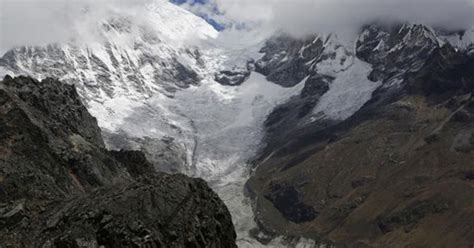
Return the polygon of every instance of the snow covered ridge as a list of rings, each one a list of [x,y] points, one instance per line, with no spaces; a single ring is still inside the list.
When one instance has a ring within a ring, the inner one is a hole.
[[[51,76],[66,82],[75,83],[83,99],[91,100],[100,102],[112,97],[137,94],[139,98],[149,96],[155,92],[172,92],[179,88],[187,87],[191,84],[197,84],[200,80],[200,71],[205,70],[206,63],[202,60],[198,45],[201,41],[216,38],[218,33],[215,29],[200,18],[164,0],[153,0],[138,13],[125,14],[121,12],[110,11],[104,16],[97,20],[86,22],[77,28],[81,36],[77,37],[68,44],[54,44],[43,47],[21,47],[8,51],[0,61],[4,71],[14,74],[28,74],[34,77],[41,78]],[[88,19],[88,12],[84,12],[83,16],[78,17],[78,22]]]
[[[286,103],[276,108],[270,115],[265,124],[269,134],[265,142],[271,149],[283,144],[296,134],[300,135],[339,123],[349,118],[367,104],[375,104],[402,90],[410,74],[421,70],[435,51],[447,43],[459,38],[454,34],[441,36],[439,31],[424,25],[408,24],[391,27],[385,27],[374,24],[364,27],[358,37],[353,41],[342,40],[337,34],[323,35],[318,35],[298,40],[289,36],[281,35],[274,37],[268,41],[261,51],[265,54],[256,63],[256,70],[265,75],[268,80],[286,87],[290,87],[298,83],[301,79],[306,78],[304,87],[301,94],[293,97]],[[469,46],[465,47],[455,46],[460,52],[469,53]]]
[[[474,26],[473,26],[469,29],[464,31],[460,31],[446,34],[447,33],[442,33],[440,34],[441,38],[455,47],[461,50],[468,50],[470,54],[474,54]]]

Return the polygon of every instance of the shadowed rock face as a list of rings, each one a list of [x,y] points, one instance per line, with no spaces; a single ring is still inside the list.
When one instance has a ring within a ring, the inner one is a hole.
[[[7,76],[0,84],[0,231],[1,247],[235,247],[235,233],[229,212],[217,195],[201,179],[192,179],[182,175],[170,175],[155,172],[143,153],[134,151],[110,151],[106,150],[95,118],[90,115],[80,101],[74,86],[66,85],[52,79],[46,79],[40,82],[27,77],[12,78]]]
[[[317,121],[307,125],[296,118],[302,104],[303,94],[276,108],[267,118],[267,146],[256,161],[256,169],[247,184],[250,194],[255,201],[256,219],[263,230],[272,235],[303,236],[345,247],[470,247],[474,242],[473,179],[474,159],[474,57],[468,52],[455,49],[448,44],[440,45],[431,30],[421,25],[399,26],[397,30],[385,30],[374,27],[367,27],[357,44],[357,57],[371,64],[373,71],[368,76],[383,83],[372,95],[372,99],[348,119],[331,122]],[[308,92],[306,98],[319,98],[319,90]]]
[[[1,219],[4,228],[0,230],[2,239],[15,247],[97,247],[101,246],[110,247],[235,247],[235,236],[231,220],[226,208],[216,195],[207,185],[204,181],[180,175],[162,175],[143,177],[129,184],[117,184],[99,188],[87,194],[62,200],[54,201],[44,207],[38,215],[36,206],[32,206],[31,200],[12,202]]]
[[[301,223],[310,221],[315,219],[317,214],[312,206],[307,205],[302,202],[300,194],[295,188],[291,186],[289,187],[276,184],[277,185],[271,185],[271,189],[269,191],[265,196],[265,198],[272,202],[275,207],[290,221],[297,223]]]
[[[285,87],[291,87],[301,82],[310,72],[314,70],[314,64],[321,60],[325,59],[326,54],[323,54],[325,40],[321,37],[311,37],[305,40],[301,41],[288,36],[282,35],[269,40],[260,52],[265,54],[262,58],[255,63],[255,70],[260,73],[266,76],[268,80]]]

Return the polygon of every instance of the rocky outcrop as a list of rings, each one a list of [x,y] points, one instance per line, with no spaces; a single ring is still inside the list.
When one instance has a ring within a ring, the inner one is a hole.
[[[214,80],[219,83],[223,85],[230,86],[238,86],[240,85],[248,79],[253,69],[253,61],[249,61],[246,67],[245,68],[235,67],[231,69],[227,70],[223,70],[217,73],[216,74]]]
[[[356,43],[356,52],[358,57],[374,66],[370,77],[374,80],[383,80],[385,85],[393,84],[405,78],[408,73],[419,71],[434,50],[440,46],[441,42],[434,30],[428,26],[416,24],[405,24],[400,26],[384,27],[377,25],[370,25],[364,28]]]
[[[144,153],[147,159],[152,162],[156,170],[163,172],[174,174],[186,171],[187,162],[187,157],[186,150],[179,146],[173,137],[154,138],[148,137],[132,137],[121,131],[115,133],[109,132],[103,130],[103,136],[107,146],[111,149],[118,150],[139,150]]]
[[[63,200],[54,201],[45,206],[35,206],[31,199],[12,202],[2,209],[0,220],[3,227],[0,231],[3,243],[7,247],[235,247],[235,235],[230,217],[226,208],[216,195],[207,185],[204,181],[183,176],[158,175],[142,178],[130,184],[118,184],[99,188],[87,194]]]
[[[317,62],[325,59],[323,52],[324,51],[326,42],[325,37],[310,37],[304,40],[298,40],[286,35],[281,35],[270,39],[260,51],[264,56],[255,63],[256,71],[266,76],[268,80],[276,83],[285,87],[291,87],[301,82],[314,68],[314,66]]]
[[[11,78],[7,76],[0,84],[0,233],[1,247],[235,247],[235,235],[230,214],[223,203],[204,181],[180,175],[169,175],[156,172],[143,153],[134,151],[108,151],[105,147],[95,118],[90,115],[82,104],[74,86],[64,84],[52,79],[39,81],[26,77]]]
[[[474,212],[471,207],[474,194],[472,179],[474,152],[472,143],[474,130],[472,123],[474,108],[474,58],[469,53],[440,42],[431,29],[420,25],[402,25],[395,30],[375,31],[372,26],[362,33],[357,45],[357,56],[373,66],[368,78],[381,82],[379,89],[373,92],[371,100],[349,118],[335,121],[317,121],[307,124],[300,121],[293,126],[286,125],[286,129],[275,129],[289,116],[293,119],[299,111],[294,99],[274,110],[267,120],[267,147],[256,161],[256,169],[246,186],[255,202],[256,219],[264,232],[271,235],[302,236],[344,247],[470,247],[474,242]],[[275,145],[274,140],[284,141]]]

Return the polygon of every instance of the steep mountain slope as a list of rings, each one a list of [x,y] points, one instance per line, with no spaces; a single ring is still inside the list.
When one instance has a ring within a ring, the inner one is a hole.
[[[256,69],[266,75],[269,80],[279,84],[286,84],[292,80],[307,77],[303,91],[300,96],[296,96],[284,105],[280,106],[270,115],[265,124],[270,133],[268,142],[270,151],[288,141],[288,137],[292,137],[299,132],[304,133],[308,130],[323,129],[340,122],[350,117],[372,98],[376,96],[382,100],[387,99],[393,92],[397,92],[405,78],[409,77],[410,73],[419,71],[430,54],[443,43],[432,29],[422,25],[404,25],[397,28],[385,28],[373,25],[365,27],[356,42],[351,42],[356,49],[346,46],[347,41],[343,41],[333,34],[326,37],[312,37],[304,42],[288,38],[275,37],[261,50],[266,53],[256,64]],[[281,43],[278,49],[274,49],[275,41]],[[270,134],[277,133],[276,137]]]
[[[203,180],[177,175],[158,174],[140,151],[109,151],[105,149],[96,120],[90,115],[82,104],[74,87],[49,78],[40,82],[27,77],[6,77],[0,84],[0,211],[0,247],[196,247],[235,247],[235,233],[230,215],[224,204]]]
[[[164,1],[157,1],[148,10],[151,19],[156,18],[163,20],[162,24],[156,26],[148,32],[138,35],[136,30],[142,31],[132,17],[131,22],[112,12],[111,17],[105,16],[99,32],[104,39],[97,43],[74,43],[31,48],[19,48],[8,52],[1,60],[3,71],[14,74],[28,74],[59,77],[67,82],[76,84],[83,102],[97,119],[105,138],[106,147],[113,149],[135,149],[143,151],[159,170],[184,173],[191,176],[204,178],[226,201],[232,211],[239,235],[239,243],[253,247],[258,246],[258,241],[248,237],[248,231],[255,226],[250,205],[242,193],[247,173],[246,160],[254,155],[263,133],[260,123],[276,104],[286,101],[284,95],[290,95],[299,89],[286,89],[270,83],[257,74],[251,75],[244,88],[229,88],[216,83],[214,79],[218,71],[240,68],[259,51],[258,45],[249,49],[240,47],[229,50],[221,45],[205,40],[216,34],[212,27],[192,14]],[[204,40],[194,40],[187,42],[183,37],[200,34]],[[80,52],[70,61],[68,51],[76,47]],[[186,28],[173,31],[174,22],[182,23]],[[140,80],[130,80],[129,75],[136,75]],[[152,25],[157,21],[146,18]],[[143,39],[145,35],[156,39]],[[109,60],[122,62],[109,64]],[[150,65],[157,68],[150,71]],[[77,77],[77,81],[67,80]],[[84,59],[82,53],[88,54]],[[91,77],[93,84],[88,83]],[[117,25],[115,20],[121,20]]]
[[[405,25],[387,30],[373,25],[365,28],[357,41],[355,56],[371,65],[366,77],[380,85],[368,98],[360,97],[359,91],[364,87],[352,87],[360,81],[352,72],[342,88],[349,90],[331,92],[331,84],[337,84],[337,77],[315,69],[312,77],[320,79],[312,88],[316,89],[315,94],[297,96],[274,111],[267,120],[267,146],[256,163],[257,168],[247,185],[256,204],[255,210],[259,224],[269,235],[282,234],[323,240],[341,245],[368,247],[402,247],[406,246],[435,247],[467,247],[473,243],[474,214],[472,210],[474,193],[471,174],[474,169],[472,147],[472,97],[474,82],[474,59],[468,50],[456,49],[446,43],[430,28],[420,25]],[[280,71],[280,66],[267,68],[269,77]],[[312,111],[305,111],[312,97],[317,99]],[[333,106],[324,102],[325,94],[331,103],[340,103]],[[344,108],[345,104],[356,108]]]
[[[138,99],[149,96],[152,92],[163,91],[173,92],[178,88],[187,87],[191,84],[198,84],[200,79],[199,71],[205,67],[198,50],[192,44],[196,41],[209,39],[217,37],[217,32],[202,19],[166,1],[156,0],[145,6],[140,12],[128,14],[111,9],[100,18],[95,18],[96,13],[86,11],[78,17],[78,22],[85,22],[80,27],[83,37],[79,37],[67,44],[54,44],[44,47],[24,47],[13,49],[7,52],[0,61],[5,70],[14,73],[24,73],[42,78],[48,76],[57,78],[69,83],[75,83],[82,98],[89,101],[102,102],[114,97],[123,96],[134,96]],[[95,21],[87,21],[89,17]],[[133,15],[140,14],[140,18]]]
[[[179,139],[181,130],[167,119],[162,119],[161,135],[144,140],[136,133],[128,134],[117,128],[118,124],[130,114],[132,109],[144,106],[150,97],[157,94],[170,97],[179,89],[187,88],[191,85],[198,85],[206,76],[212,63],[205,61],[197,45],[217,36],[217,31],[200,18],[164,0],[149,1],[141,10],[127,12],[111,9],[98,19],[95,12],[84,12],[77,20],[81,36],[67,44],[54,44],[43,47],[22,47],[10,50],[0,60],[0,66],[4,72],[12,75],[25,74],[38,78],[55,77],[64,82],[76,85],[79,95],[93,115],[99,117],[99,124],[106,133],[106,139],[115,140],[125,136],[134,141],[115,148],[139,148],[136,146],[146,146],[151,142],[160,144],[158,152],[154,146],[147,150],[147,156],[158,153],[169,160],[162,165],[162,170],[178,172],[189,162],[182,142],[174,142],[163,134]],[[117,138],[116,133],[121,133]]]

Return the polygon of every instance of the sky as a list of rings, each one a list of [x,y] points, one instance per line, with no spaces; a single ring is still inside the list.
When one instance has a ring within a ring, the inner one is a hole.
[[[222,15],[216,5],[209,2],[209,0],[170,0],[170,2],[183,7],[191,11],[204,19],[210,24],[218,31],[223,31],[226,27],[225,23],[222,23],[214,18],[212,17],[220,16]]]
[[[342,32],[356,32],[362,25],[375,21],[390,22],[412,22],[426,24],[449,29],[464,29],[472,27],[474,22],[474,0],[170,0],[202,17],[219,30],[256,30],[260,29],[263,33],[275,30],[281,30],[295,36],[302,36],[315,33]],[[78,21],[76,17],[89,5],[89,10],[98,12],[111,6],[119,8],[126,12],[136,7],[144,6],[148,0],[0,0],[0,54],[13,46],[22,45],[42,45],[54,42],[63,42],[68,40],[76,34],[74,28]]]

